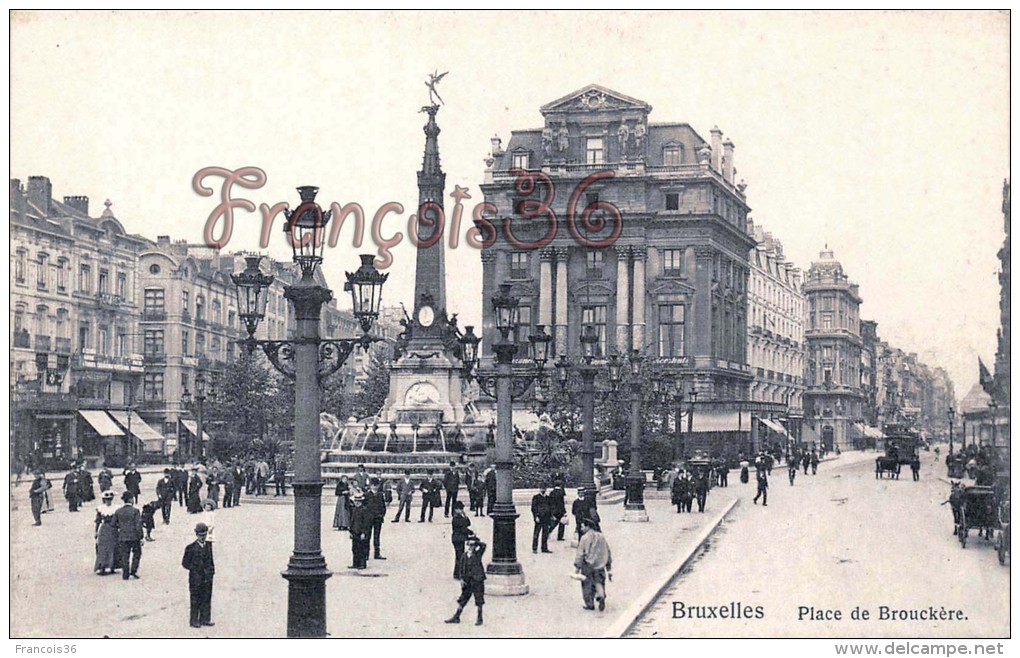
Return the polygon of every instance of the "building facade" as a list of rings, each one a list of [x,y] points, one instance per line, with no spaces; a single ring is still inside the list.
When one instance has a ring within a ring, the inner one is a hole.
[[[537,325],[544,325],[553,337],[553,354],[579,355],[582,326],[591,324],[597,330],[599,358],[638,351],[699,396],[693,431],[707,444],[750,429],[749,415],[738,411],[736,401],[747,401],[753,376],[747,362],[747,287],[750,271],[748,255],[755,243],[748,231],[745,183],[737,182],[733,144],[716,127],[707,142],[687,123],[651,123],[649,104],[593,84],[543,106],[544,127],[513,131],[505,151],[499,138],[493,139],[483,189],[493,244],[482,250],[484,323],[481,348],[490,368],[496,336],[490,302],[499,285],[507,282],[520,300],[520,325],[513,335],[526,356],[527,338]]]
[[[229,275],[244,269],[243,254],[221,254],[216,250],[161,236],[154,240],[127,234],[108,201],[99,217],[89,217],[89,198],[69,195],[61,201],[52,198],[52,183],[44,176],[31,176],[26,188],[19,179],[11,179],[11,316],[10,320],[12,421],[11,454],[21,461],[62,465],[76,459],[119,464],[140,453],[198,455],[196,405],[186,406],[184,392],[195,393],[195,377],[201,372],[207,380],[207,397],[213,397],[219,371],[238,356],[238,340],[246,336],[237,314],[235,289]],[[259,339],[285,340],[292,336],[295,324],[292,309],[283,295],[284,287],[296,280],[293,264],[266,260],[262,266],[276,278],[268,291],[267,313],[256,334]],[[324,336],[355,336],[361,332],[355,317],[334,300],[323,307],[321,330]],[[366,377],[368,356],[358,353],[340,373],[346,384],[355,385]],[[399,320],[392,311],[374,327],[373,334],[392,343],[399,331]],[[206,426],[205,435],[215,434],[215,428]]]
[[[750,278],[747,293],[748,315],[748,361],[754,378],[751,384],[750,397],[753,401],[781,403],[792,417],[803,417],[804,367],[804,297],[801,291],[802,272],[785,259],[781,243],[762,227],[748,222],[757,244],[750,256]]]
[[[153,449],[162,449],[158,435],[130,414],[140,389],[143,371],[142,356],[137,347],[137,261],[146,239],[126,233],[107,200],[104,212],[97,218],[89,217],[89,198],[82,196],[65,196],[62,202],[52,198],[52,182],[44,176],[31,176],[26,190],[19,179],[10,180],[11,244],[11,319],[12,455],[23,461],[60,464],[101,453],[123,455],[146,444]]]
[[[806,427],[810,427],[827,449],[853,447],[854,426],[863,420],[863,395],[860,370],[862,341],[860,333],[859,308],[862,302],[857,285],[851,282],[831,250],[825,249],[810,267],[803,285],[808,310],[805,328],[806,356],[804,406]]]

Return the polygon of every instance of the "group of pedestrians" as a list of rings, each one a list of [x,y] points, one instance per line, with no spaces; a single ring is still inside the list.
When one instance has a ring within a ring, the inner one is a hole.
[[[677,467],[671,474],[672,483],[670,488],[671,496],[671,504],[675,505],[677,513],[692,513],[694,501],[697,501],[698,513],[704,513],[708,494],[711,487],[713,478],[718,478],[718,470],[715,466],[708,470],[690,467],[686,462]]]
[[[540,541],[542,553],[552,553],[547,544],[549,539],[555,529],[557,541],[563,541],[566,523],[565,493],[564,488],[566,479],[560,474],[556,474],[553,479],[553,483],[551,489],[546,485],[541,486],[539,492],[533,496],[531,503],[531,511],[534,523],[532,545],[532,553],[538,553]]]

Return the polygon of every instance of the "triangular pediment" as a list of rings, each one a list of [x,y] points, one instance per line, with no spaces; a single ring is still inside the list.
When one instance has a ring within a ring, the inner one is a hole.
[[[592,84],[542,106],[540,110],[543,115],[553,112],[580,111],[606,111],[639,110],[646,113],[651,111],[651,106],[643,101],[596,84]]]

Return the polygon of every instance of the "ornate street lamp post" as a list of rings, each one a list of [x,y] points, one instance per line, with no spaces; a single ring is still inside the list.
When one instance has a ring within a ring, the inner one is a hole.
[[[518,516],[513,501],[513,473],[512,400],[525,394],[535,380],[542,378],[551,339],[543,324],[536,326],[536,333],[529,337],[533,370],[514,373],[513,362],[518,349],[510,334],[517,326],[519,300],[510,294],[510,284],[502,284],[492,299],[493,315],[501,338],[493,346],[496,357],[497,370],[495,378],[478,378],[477,383],[483,392],[492,397],[494,384],[496,404],[495,453],[496,479],[496,501],[490,516],[493,521],[492,559],[486,570],[489,577],[487,588],[493,595],[523,595],[529,592],[522,567],[516,557],[516,520]],[[465,375],[470,379],[475,379],[472,373],[478,359],[477,347],[481,339],[474,334],[472,326],[466,326],[464,334],[460,337]]]
[[[275,368],[295,382],[294,439],[294,474],[295,516],[294,549],[283,576],[288,582],[287,637],[324,637],[326,633],[326,581],[331,575],[321,551],[321,477],[319,436],[320,382],[340,368],[356,347],[366,349],[377,339],[367,334],[378,315],[382,287],[388,276],[375,270],[372,255],[362,255],[360,269],[346,275],[345,291],[351,292],[354,314],[359,321],[363,334],[358,338],[322,339],[319,332],[322,305],[334,298],[332,291],[314,281],[315,270],[322,261],[326,226],[333,212],[325,211],[314,201],[318,187],[298,187],[302,202],[295,210],[287,210],[284,228],[293,249],[293,260],[300,267],[301,279],[293,285],[286,286],[284,295],[294,306],[297,327],[294,341],[256,340],[254,335],[266,312],[267,290],[274,278],[259,271],[260,256],[246,257],[246,270],[232,275],[237,291],[239,315],[249,335],[240,341],[250,354],[260,346]]]
[[[630,465],[626,480],[627,493],[623,520],[633,522],[647,522],[649,518],[643,500],[643,493],[645,478],[641,468],[640,442],[641,436],[641,410],[643,382],[641,380],[643,358],[638,350],[634,350],[630,358],[631,420],[631,454]]]
[[[949,455],[951,456],[954,451],[954,433],[953,435],[954,428],[955,410],[952,406],[947,410],[947,415],[949,423]]]
[[[191,456],[192,443],[180,429],[181,420],[179,418],[178,423],[178,442],[179,440],[178,450],[180,457],[186,460],[190,460]],[[192,393],[186,387],[181,395],[182,416],[186,410],[190,416],[190,411],[193,399]]]
[[[600,338],[593,325],[587,324],[582,327],[580,338],[581,348],[581,361],[576,367],[582,379],[582,442],[580,452],[582,459],[582,486],[585,495],[597,493],[597,487],[594,482],[594,428],[595,380],[600,368],[594,364]],[[569,372],[573,366],[564,354],[556,362],[557,377],[562,391],[567,392]],[[622,361],[614,353],[608,360],[608,374],[611,387],[614,391],[621,380]]]
[[[194,398],[197,404],[197,437],[199,448],[199,454],[200,458],[209,458],[211,461],[212,453],[211,439],[207,450],[205,445],[204,436],[203,408],[206,397],[206,381],[203,373],[198,373],[195,378],[195,393]]]

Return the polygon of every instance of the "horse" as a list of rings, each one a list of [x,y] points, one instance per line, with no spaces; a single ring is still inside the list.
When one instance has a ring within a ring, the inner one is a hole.
[[[899,479],[900,467],[899,460],[895,457],[884,457],[877,457],[875,461],[876,465],[876,479],[881,478],[885,472],[889,472],[890,478]]]

